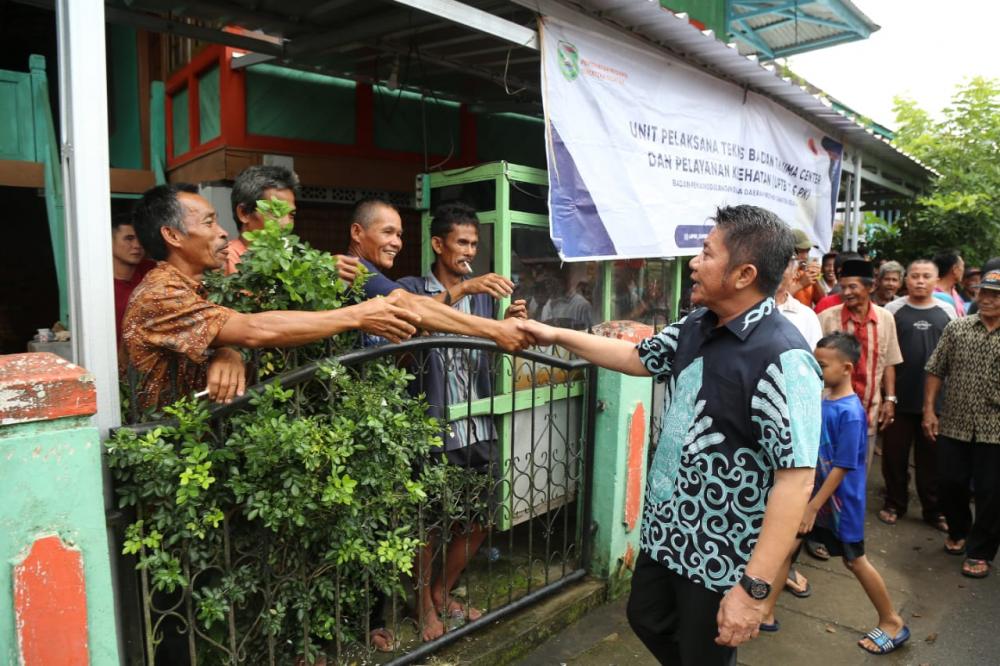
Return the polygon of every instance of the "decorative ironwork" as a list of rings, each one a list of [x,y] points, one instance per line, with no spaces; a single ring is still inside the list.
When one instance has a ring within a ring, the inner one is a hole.
[[[371,589],[367,572],[330,562],[316,562],[312,569],[293,568],[294,553],[278,552],[268,530],[235,510],[226,514],[217,536],[196,544],[183,540],[174,545],[187,584],[170,592],[156,591],[146,569],[138,568],[132,581],[128,575],[136,560],[122,556],[122,608],[139,607],[141,620],[126,638],[133,664],[258,664],[309,663],[304,654],[340,663],[385,662],[407,664],[582,576],[589,536],[589,488],[592,435],[593,367],[585,362],[532,351],[513,356],[504,354],[492,343],[472,338],[436,336],[403,343],[347,352],[333,358],[363,381],[372,364],[390,358],[409,369],[412,393],[447,397],[450,405],[438,408],[455,436],[444,441],[466,444],[446,453],[445,473],[455,480],[441,496],[430,497],[420,506],[416,525],[388,524],[422,543],[406,594],[384,595]],[[308,414],[312,402],[332,399],[333,383],[324,378],[321,360],[296,367],[294,349],[282,359],[289,370],[258,383],[244,398],[211,409],[211,438],[219,447],[229,440],[234,419],[252,408],[253,395],[275,381],[294,392],[295,413]],[[337,603],[335,639],[323,644],[307,621],[300,626],[300,646],[277,644],[270,623],[288,620],[274,617],[271,601],[279,590],[309,589],[325,585]],[[199,615],[209,589],[240,575],[245,568],[269,573],[253,593],[225,607],[224,620],[207,625]],[[376,652],[372,633],[383,621],[396,641],[388,655]],[[123,426],[141,436],[164,422]],[[490,389],[483,393],[479,369],[488,373]],[[437,620],[447,631],[435,638]],[[431,459],[419,464],[441,465]]]

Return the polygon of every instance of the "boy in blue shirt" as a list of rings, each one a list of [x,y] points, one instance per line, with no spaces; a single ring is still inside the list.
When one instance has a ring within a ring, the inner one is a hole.
[[[799,533],[825,545],[832,555],[842,557],[845,567],[855,575],[877,611],[879,618],[877,626],[858,642],[861,648],[873,654],[886,654],[895,650],[908,640],[910,633],[902,618],[895,610],[882,577],[864,555],[864,523],[866,488],[867,419],[865,411],[852,386],[851,379],[853,369],[860,357],[860,345],[852,335],[838,332],[821,338],[814,353],[823,374],[824,385],[828,393],[822,404],[822,430],[814,494],[803,518]]]

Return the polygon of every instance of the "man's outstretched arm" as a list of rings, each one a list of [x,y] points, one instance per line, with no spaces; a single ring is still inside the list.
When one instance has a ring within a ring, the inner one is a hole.
[[[397,289],[389,296],[397,298],[400,306],[420,317],[420,327],[429,331],[490,338],[507,351],[519,351],[534,343],[529,334],[520,330],[514,320],[499,321],[463,313],[430,297],[413,294],[402,289]]]
[[[539,345],[558,345],[583,358],[601,367],[636,376],[651,376],[649,372],[640,359],[638,351],[633,343],[623,340],[608,338],[568,329],[549,326],[533,320],[519,321],[519,327],[531,335]]]
[[[333,310],[317,312],[301,311],[273,311],[250,314],[232,313],[212,343],[212,347],[233,346],[253,348],[286,347],[296,346],[320,340],[350,330],[358,329],[384,337],[394,342],[409,339],[416,331],[415,324],[420,323],[420,317],[411,310],[401,306],[401,299],[394,294],[386,298],[373,299],[360,304]]]

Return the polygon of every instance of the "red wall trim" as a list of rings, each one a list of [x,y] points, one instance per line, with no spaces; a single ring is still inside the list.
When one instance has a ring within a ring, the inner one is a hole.
[[[417,152],[394,151],[377,148],[374,138],[374,99],[371,85],[360,83],[356,86],[355,102],[356,124],[355,144],[348,145],[248,134],[246,118],[246,74],[244,69],[233,70],[230,66],[232,55],[237,49],[212,44],[195,56],[189,64],[172,74],[166,84],[166,111],[167,167],[173,168],[220,147],[244,148],[282,153],[360,157],[391,160],[422,165],[423,155]],[[220,136],[202,144],[200,136],[198,76],[217,63],[220,71]],[[463,104],[460,111],[460,152],[452,157],[448,166],[458,166],[476,163],[476,116],[468,112]],[[186,87],[188,91],[189,150],[182,154],[174,154],[173,119],[173,96]],[[428,155],[430,163],[442,162],[446,155]]]

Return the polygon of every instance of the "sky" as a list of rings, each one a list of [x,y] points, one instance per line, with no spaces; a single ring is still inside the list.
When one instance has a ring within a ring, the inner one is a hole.
[[[881,28],[867,39],[790,57],[787,63],[794,72],[863,115],[894,129],[893,97],[899,95],[915,99],[919,106],[939,118],[941,110],[948,104],[956,86],[965,79],[977,75],[1000,79],[1000,58],[995,47],[996,31],[1000,23],[1000,3],[995,0],[950,0],[944,3],[931,0],[854,0],[854,4]]]

